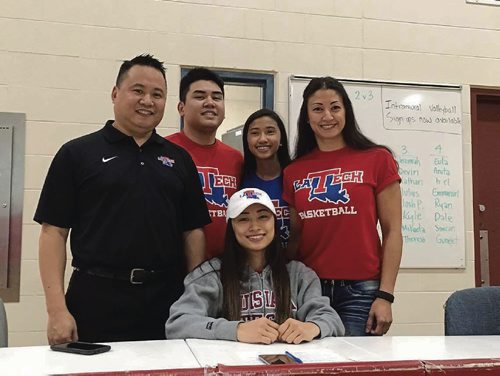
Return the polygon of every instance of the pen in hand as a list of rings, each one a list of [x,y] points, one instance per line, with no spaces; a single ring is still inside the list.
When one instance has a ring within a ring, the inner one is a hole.
[[[292,354],[288,351],[285,351],[285,354],[294,360],[296,363],[301,364],[304,362],[299,358]]]

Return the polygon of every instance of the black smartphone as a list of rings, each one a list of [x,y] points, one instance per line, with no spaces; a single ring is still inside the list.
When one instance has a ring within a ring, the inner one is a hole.
[[[263,355],[259,355],[259,359],[266,364],[272,365],[281,364],[297,364],[298,362],[287,354],[261,354]]]
[[[59,351],[63,352],[79,354],[86,355],[90,355],[97,354],[109,351],[111,348],[111,346],[102,344],[95,343],[79,342],[71,342],[67,343],[59,344],[55,345],[51,345],[50,348],[55,351]]]

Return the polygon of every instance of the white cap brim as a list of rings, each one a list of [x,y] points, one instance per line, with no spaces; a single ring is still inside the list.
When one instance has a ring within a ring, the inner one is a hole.
[[[260,204],[264,206],[270,210],[275,216],[276,214],[275,207],[267,193],[257,188],[246,188],[241,190],[234,193],[231,197],[229,201],[226,213],[226,222],[229,218],[233,219],[240,215],[243,211],[251,205],[256,204]]]

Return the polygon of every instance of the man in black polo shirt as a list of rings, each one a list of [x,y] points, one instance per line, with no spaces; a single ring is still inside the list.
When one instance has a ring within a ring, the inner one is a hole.
[[[182,294],[184,274],[204,260],[205,240],[202,227],[210,222],[203,194],[195,165],[187,152],[158,135],[155,131],[164,114],[167,91],[164,65],[150,55],[142,55],[122,64],[112,94],[115,118],[98,131],[71,141],[62,146],[51,164],[34,218],[42,227],[40,237],[40,271],[45,293],[48,316],[48,341],[52,344],[76,340],[91,341],[117,341],[159,339],[165,338],[164,325],[168,317],[170,305]],[[64,293],[64,273],[66,262],[66,241],[69,233],[74,269],[65,298]]]

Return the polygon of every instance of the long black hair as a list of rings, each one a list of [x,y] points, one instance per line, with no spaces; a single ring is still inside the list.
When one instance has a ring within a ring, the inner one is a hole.
[[[250,125],[256,120],[262,117],[268,117],[274,120],[276,123],[280,132],[280,140],[279,147],[277,151],[277,155],[282,171],[291,161],[289,153],[288,142],[286,130],[283,122],[278,114],[272,110],[268,109],[261,109],[249,115],[244,125],[242,137],[243,139],[244,161],[243,170],[243,176],[247,176],[256,171],[256,157],[250,152],[247,138]]]
[[[227,225],[224,251],[221,257],[221,280],[223,291],[223,317],[231,321],[237,321],[241,319],[241,311],[240,282],[245,278],[247,267],[247,253],[237,241],[232,225],[232,220],[230,219]],[[272,241],[265,250],[265,256],[266,264],[271,267],[273,288],[276,304],[275,317],[275,321],[280,324],[284,322],[287,318],[291,317],[291,302],[290,281],[288,271],[286,267],[286,257],[279,238],[279,233],[276,218],[275,219],[275,233]]]
[[[386,146],[377,144],[364,135],[362,133],[355,118],[352,103],[342,83],[333,77],[323,77],[313,78],[305,88],[303,94],[303,101],[301,106],[297,124],[298,132],[294,158],[299,158],[307,154],[318,146],[315,135],[309,123],[307,107],[309,98],[320,89],[330,89],[335,91],[342,99],[345,111],[345,126],[342,132],[342,135],[346,145],[354,149],[364,150],[376,147],[381,147],[386,149],[393,155],[392,151]]]

